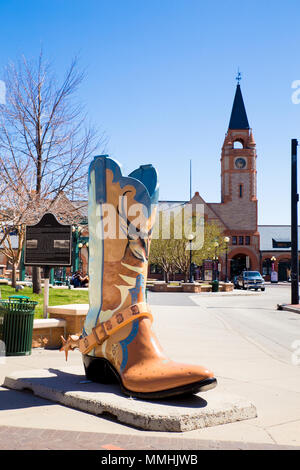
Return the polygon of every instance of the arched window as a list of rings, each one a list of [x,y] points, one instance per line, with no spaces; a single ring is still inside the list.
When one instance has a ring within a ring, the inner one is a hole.
[[[240,149],[244,148],[244,143],[242,139],[236,139],[238,140],[234,141],[233,146],[234,149]]]

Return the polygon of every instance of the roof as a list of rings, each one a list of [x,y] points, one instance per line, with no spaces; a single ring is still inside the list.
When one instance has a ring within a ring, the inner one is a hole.
[[[292,249],[289,247],[284,249],[282,246],[276,247],[276,243],[274,244],[273,240],[281,245],[282,242],[291,242],[291,225],[259,225],[258,230],[260,234],[260,251],[289,251]],[[300,226],[298,226],[298,240],[300,240]]]
[[[250,128],[247,116],[243,99],[240,86],[239,83],[237,86],[233,104],[230,120],[229,127],[229,129],[250,129]]]

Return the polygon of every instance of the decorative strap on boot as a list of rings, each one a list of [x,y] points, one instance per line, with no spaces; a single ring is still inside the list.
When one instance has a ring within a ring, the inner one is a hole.
[[[153,319],[149,306],[144,302],[140,302],[129,307],[112,315],[110,319],[101,323],[92,329],[92,333],[85,337],[77,337],[71,334],[66,341],[62,336],[63,345],[60,351],[64,350],[66,355],[66,361],[67,359],[68,351],[78,348],[82,354],[86,354],[92,350],[95,347],[104,343],[109,337],[128,324],[139,318],[146,317],[150,318],[151,322]]]

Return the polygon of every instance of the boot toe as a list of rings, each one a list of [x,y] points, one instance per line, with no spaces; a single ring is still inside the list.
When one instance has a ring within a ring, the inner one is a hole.
[[[142,393],[148,393],[183,387],[190,384],[198,384],[209,379],[213,379],[214,375],[211,371],[204,367],[200,366],[181,364],[170,361],[164,364],[142,364],[139,366],[132,367],[122,374],[123,385],[130,390]]]

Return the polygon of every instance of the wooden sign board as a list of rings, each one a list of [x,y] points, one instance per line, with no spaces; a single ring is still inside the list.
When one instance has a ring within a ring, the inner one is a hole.
[[[25,237],[24,262],[25,266],[71,266],[72,258],[72,226],[60,224],[52,213],[46,213],[36,225],[27,225]]]

